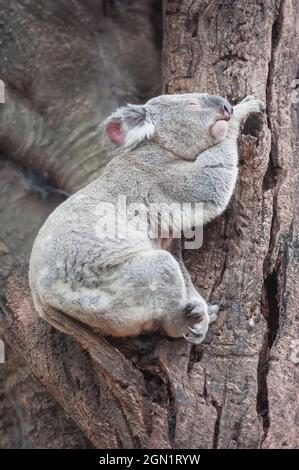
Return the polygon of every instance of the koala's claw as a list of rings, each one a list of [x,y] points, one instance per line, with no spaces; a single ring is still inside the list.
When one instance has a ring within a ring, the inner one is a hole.
[[[191,333],[192,334],[184,335],[183,335],[186,340],[187,341],[192,344],[199,344],[204,340],[207,330],[208,329],[201,325],[203,324],[197,324],[192,328],[193,327],[188,327],[188,328]]]
[[[198,336],[201,335],[201,330],[200,332],[199,328],[194,328],[188,327],[188,328],[193,334]]]
[[[195,317],[197,322],[191,326],[188,326],[190,333],[182,336],[186,339],[185,340],[192,344],[200,344],[204,339],[208,330],[209,324],[217,319],[217,316],[220,308],[220,304],[216,301],[212,301],[207,304],[203,304],[189,303],[185,306],[184,311],[185,316],[189,319]]]
[[[201,317],[203,314],[203,310],[200,305],[189,303],[185,306],[184,311],[184,313],[186,317],[190,317],[194,316],[197,317]]]
[[[200,344],[203,340],[207,332],[210,321],[210,318],[208,314],[208,308],[207,304],[203,301],[196,301],[187,303],[183,311],[188,323],[191,321],[191,326],[188,326],[189,333],[186,336],[184,333],[183,337],[190,343],[195,344]]]

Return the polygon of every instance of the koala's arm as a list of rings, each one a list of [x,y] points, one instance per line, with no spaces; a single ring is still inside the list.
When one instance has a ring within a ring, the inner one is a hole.
[[[179,202],[204,203],[204,224],[223,212],[227,206],[235,186],[238,172],[238,139],[241,123],[248,114],[252,112],[259,112],[263,110],[263,104],[253,97],[246,97],[239,105],[235,106],[233,116],[229,123],[229,127],[226,138],[216,145],[207,149],[199,155],[194,162],[181,162],[173,164],[168,170],[166,175],[163,179],[160,184],[163,189],[170,197]]]

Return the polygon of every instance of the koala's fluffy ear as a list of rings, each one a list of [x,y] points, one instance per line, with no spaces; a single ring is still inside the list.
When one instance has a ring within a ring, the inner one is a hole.
[[[107,118],[103,124],[107,135],[114,142],[120,145],[130,148],[134,147],[146,139],[148,139],[154,134],[154,125],[151,117],[145,105],[133,105],[129,104],[120,108]]]

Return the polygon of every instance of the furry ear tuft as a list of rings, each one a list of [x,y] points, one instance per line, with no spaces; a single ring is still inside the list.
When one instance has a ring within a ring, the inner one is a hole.
[[[129,104],[120,108],[107,118],[103,125],[109,138],[114,142],[127,148],[134,148],[143,141],[151,138],[154,133],[154,125],[151,117],[145,105],[133,105]]]
[[[112,120],[106,124],[106,132],[110,139],[114,142],[120,145],[124,145],[125,141],[120,120]]]

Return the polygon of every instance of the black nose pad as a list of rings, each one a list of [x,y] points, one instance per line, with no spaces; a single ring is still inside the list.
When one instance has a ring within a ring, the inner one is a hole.
[[[230,110],[229,109],[226,105],[223,105],[224,112],[228,112],[226,113],[231,114]]]
[[[211,95],[207,97],[208,103],[218,110],[223,112],[225,114],[227,113],[229,117],[231,117],[233,113],[233,108],[228,101],[224,98],[220,96],[216,95]]]

